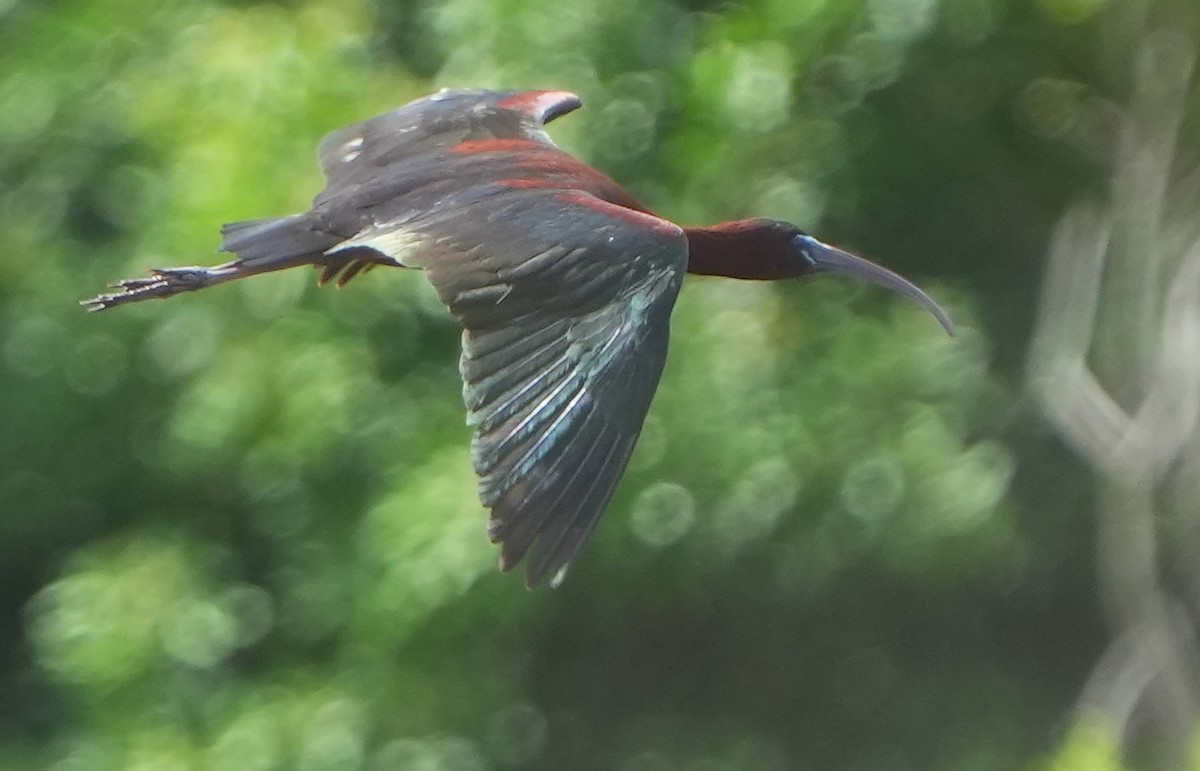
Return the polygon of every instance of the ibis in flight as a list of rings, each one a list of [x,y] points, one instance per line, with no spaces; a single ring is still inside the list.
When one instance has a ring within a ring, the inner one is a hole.
[[[597,524],[634,449],[666,359],[670,315],[686,273],[756,280],[778,280],[823,273],[850,275],[913,298],[951,332],[949,316],[924,292],[892,271],[817,240],[793,224],[769,219],[746,219],[702,227],[682,227],[652,213],[608,177],[558,148],[544,131],[547,123],[582,106],[578,96],[564,91],[445,90],[326,136],[317,149],[326,184],[306,213],[225,224],[221,249],[236,258],[218,265],[153,269],[148,276],[116,282],[112,291],[81,303],[93,311],[153,298],[163,298],[262,273],[306,265],[320,269],[320,281],[341,284],[376,265],[421,269],[463,330],[460,372],[481,503],[490,510],[489,537],[501,545],[500,567],[506,571],[525,559],[528,586],[559,583]]]

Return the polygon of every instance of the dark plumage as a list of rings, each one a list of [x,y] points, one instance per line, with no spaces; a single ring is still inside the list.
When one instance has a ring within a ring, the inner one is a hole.
[[[222,249],[237,258],[221,265],[153,270],[150,277],[119,282],[116,291],[83,302],[91,311],[197,289],[234,279],[300,265],[313,265],[340,285],[375,264],[422,269],[463,329],[460,369],[468,422],[475,430],[471,448],[482,503],[491,510],[489,537],[502,544],[501,567],[506,571],[525,558],[528,585],[560,581],[602,515],[633,450],[665,363],[670,313],[686,272],[752,279],[780,279],[824,271],[853,274],[916,298],[950,330],[948,318],[925,294],[892,272],[816,241],[791,224],[768,220],[746,220],[686,230],[650,213],[609,178],[555,147],[543,124],[582,105],[577,96],[561,91],[507,92],[447,90],[326,136],[317,152],[328,183],[305,214],[225,225]]]

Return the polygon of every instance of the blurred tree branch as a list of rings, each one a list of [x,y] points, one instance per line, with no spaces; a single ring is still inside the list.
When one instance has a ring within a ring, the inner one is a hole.
[[[1194,46],[1180,34],[1165,32],[1148,36],[1136,61],[1131,106],[1121,119],[1109,201],[1104,206],[1080,201],[1062,216],[1052,242],[1029,359],[1029,385],[1054,427],[1097,472],[1097,563],[1102,601],[1116,637],[1095,668],[1079,702],[1079,712],[1104,717],[1126,751],[1140,729],[1152,727],[1164,753],[1161,760],[1172,768],[1183,764],[1200,709],[1200,661],[1195,640],[1200,563],[1186,557],[1173,566],[1192,595],[1176,598],[1162,562],[1187,547],[1194,558],[1199,494],[1194,483],[1200,448],[1200,233],[1196,232],[1195,213],[1200,204],[1196,173],[1173,180],[1180,123],[1193,72]],[[1163,524],[1167,513],[1192,540],[1172,538]],[[1181,483],[1190,468],[1192,484]]]

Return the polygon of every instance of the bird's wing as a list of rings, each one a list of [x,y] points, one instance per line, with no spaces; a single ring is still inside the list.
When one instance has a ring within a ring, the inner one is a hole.
[[[483,504],[491,509],[490,538],[503,543],[501,565],[506,570],[527,556],[527,583],[532,586],[548,578],[557,584],[593,529],[626,467],[660,377],[667,351],[669,316],[685,272],[687,249],[683,231],[665,220],[618,206],[581,191],[511,189],[466,206],[437,207],[405,223],[400,232],[421,240],[423,248],[404,250],[406,265],[423,268],[439,295],[464,327],[461,369],[469,424],[475,429],[471,450]]]
[[[466,89],[445,91],[412,102],[392,111],[340,129],[324,137],[318,146],[318,158],[330,190],[367,183],[382,170],[392,168],[398,163],[419,164],[423,157],[430,160],[441,150],[464,141],[515,140],[554,145],[542,128],[543,124],[580,106],[579,98],[567,92],[500,92]]]

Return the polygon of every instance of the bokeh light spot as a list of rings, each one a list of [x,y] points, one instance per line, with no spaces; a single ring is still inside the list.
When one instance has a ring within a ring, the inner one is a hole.
[[[802,480],[787,460],[781,457],[769,457],[760,461],[747,470],[735,487],[716,507],[711,524],[718,549],[730,556],[737,553],[747,543],[768,536],[775,528],[780,518],[794,503],[800,492]]]
[[[937,0],[871,0],[868,4],[868,14],[874,31],[881,36],[905,44],[911,42],[927,33],[933,24],[937,7]]]
[[[801,25],[809,21],[828,5],[828,0],[767,0],[767,17],[781,26]]]
[[[371,588],[367,596],[368,623],[390,639],[403,638],[425,615],[464,594],[485,570],[493,568],[495,556],[481,530],[486,518],[476,498],[476,481],[464,448],[458,447],[430,457],[425,465],[412,470],[392,493],[372,508],[361,524],[359,536],[365,577]]]
[[[844,55],[855,63],[854,71],[861,80],[862,86],[865,90],[874,91],[891,84],[900,76],[904,61],[904,48],[894,39],[879,33],[868,33],[855,36],[845,46]]]
[[[677,765],[666,755],[658,751],[646,750],[635,754],[625,759],[619,766],[619,771],[676,771]]]
[[[630,526],[635,535],[646,544],[653,547],[664,547],[676,542],[688,532],[694,523],[696,505],[693,495],[682,485],[669,482],[658,482],[643,490],[633,504],[630,515]]]
[[[489,754],[498,762],[508,765],[517,765],[531,762],[540,755],[548,737],[548,721],[538,708],[528,703],[516,703],[497,711],[489,720],[487,727],[487,746]]]
[[[904,472],[897,460],[890,455],[878,455],[855,462],[845,473],[841,489],[841,500],[849,513],[866,522],[878,522],[893,514],[904,497],[906,486]]]
[[[608,103],[596,118],[591,119],[591,128],[597,135],[596,145],[605,159],[624,160],[643,154],[650,148],[655,136],[657,115],[645,102],[633,98],[621,97]]]
[[[941,24],[947,36],[958,44],[965,46],[978,45],[990,36],[996,26],[996,15],[995,0],[943,0],[941,10]]]
[[[1021,96],[1021,107],[1025,116],[1036,133],[1047,138],[1058,138],[1070,135],[1079,124],[1083,111],[1082,101],[1086,95],[1085,88],[1077,82],[1053,78],[1040,78],[1031,82],[1024,90]]]
[[[100,396],[112,390],[121,380],[125,373],[127,364],[127,355],[125,345],[115,337],[100,332],[80,339],[73,347],[72,353],[66,364],[66,380],[69,386],[78,393],[88,396]]]
[[[221,615],[198,588],[200,573],[192,550],[181,544],[137,536],[120,544],[105,544],[79,561],[79,567],[42,590],[30,603],[30,633],[40,665],[64,681],[108,685],[131,681],[168,656],[193,665],[205,666],[218,660],[233,639],[230,626],[214,619]]]
[[[764,736],[750,735],[738,740],[727,754],[729,767],[733,769],[742,769],[758,771],[785,771],[793,766],[788,761],[787,754],[779,743]]]
[[[726,109],[731,123],[743,131],[752,132],[766,132],[784,121],[791,107],[791,89],[793,66],[787,49],[776,43],[763,43],[737,49],[732,61],[732,69],[725,96]]]
[[[475,742],[465,737],[450,735],[437,735],[423,738],[406,737],[389,741],[375,754],[370,767],[374,771],[485,771],[489,766]]]
[[[253,281],[243,281],[237,284],[244,299],[244,305],[251,315],[261,319],[273,318],[292,310],[298,303],[306,290],[314,281],[312,272],[305,270],[291,270],[264,276]]]
[[[27,376],[35,377],[47,374],[60,359],[68,340],[68,332],[62,324],[47,316],[35,315],[19,320],[13,325],[4,342],[5,363],[14,370]]]
[[[337,771],[360,768],[365,754],[364,717],[360,705],[348,699],[335,699],[316,709],[307,724],[297,766],[298,771]]]
[[[211,306],[199,303],[182,304],[170,314],[166,314],[147,339],[146,347],[150,359],[161,373],[173,378],[190,374],[208,365],[215,358],[217,342],[221,335],[221,321]]]
[[[228,613],[216,603],[205,601],[193,601],[178,604],[163,622],[160,630],[163,646],[167,653],[181,662],[197,668],[211,667],[224,659],[236,643],[236,629],[234,621]]]
[[[775,177],[767,183],[764,192],[759,196],[755,205],[755,211],[764,217],[768,217],[790,222],[805,223],[805,227],[812,227],[819,223],[825,209],[827,197],[824,191],[814,184],[789,176]]]
[[[68,748],[59,752],[57,759],[47,767],[47,771],[94,771],[98,769],[117,768],[119,763],[118,753],[111,742],[107,743],[91,739],[81,739],[71,742]]]
[[[429,742],[413,738],[399,738],[386,743],[374,756],[372,767],[378,771],[442,771],[435,751]]]
[[[267,709],[255,709],[235,717],[218,735],[205,754],[209,771],[269,771],[280,767],[283,751],[283,744],[278,717]]]
[[[840,115],[859,105],[869,90],[869,81],[862,69],[862,63],[855,59],[841,54],[833,54],[823,58],[813,65],[806,86],[806,92],[810,99],[814,110],[825,114]]]
[[[16,140],[24,140],[33,137],[43,130],[51,120],[57,108],[57,88],[32,72],[19,72],[12,74],[0,81],[0,137]]]
[[[1058,22],[1068,24],[1081,24],[1091,18],[1107,4],[1108,0],[1039,0],[1038,5],[1044,12]]]

